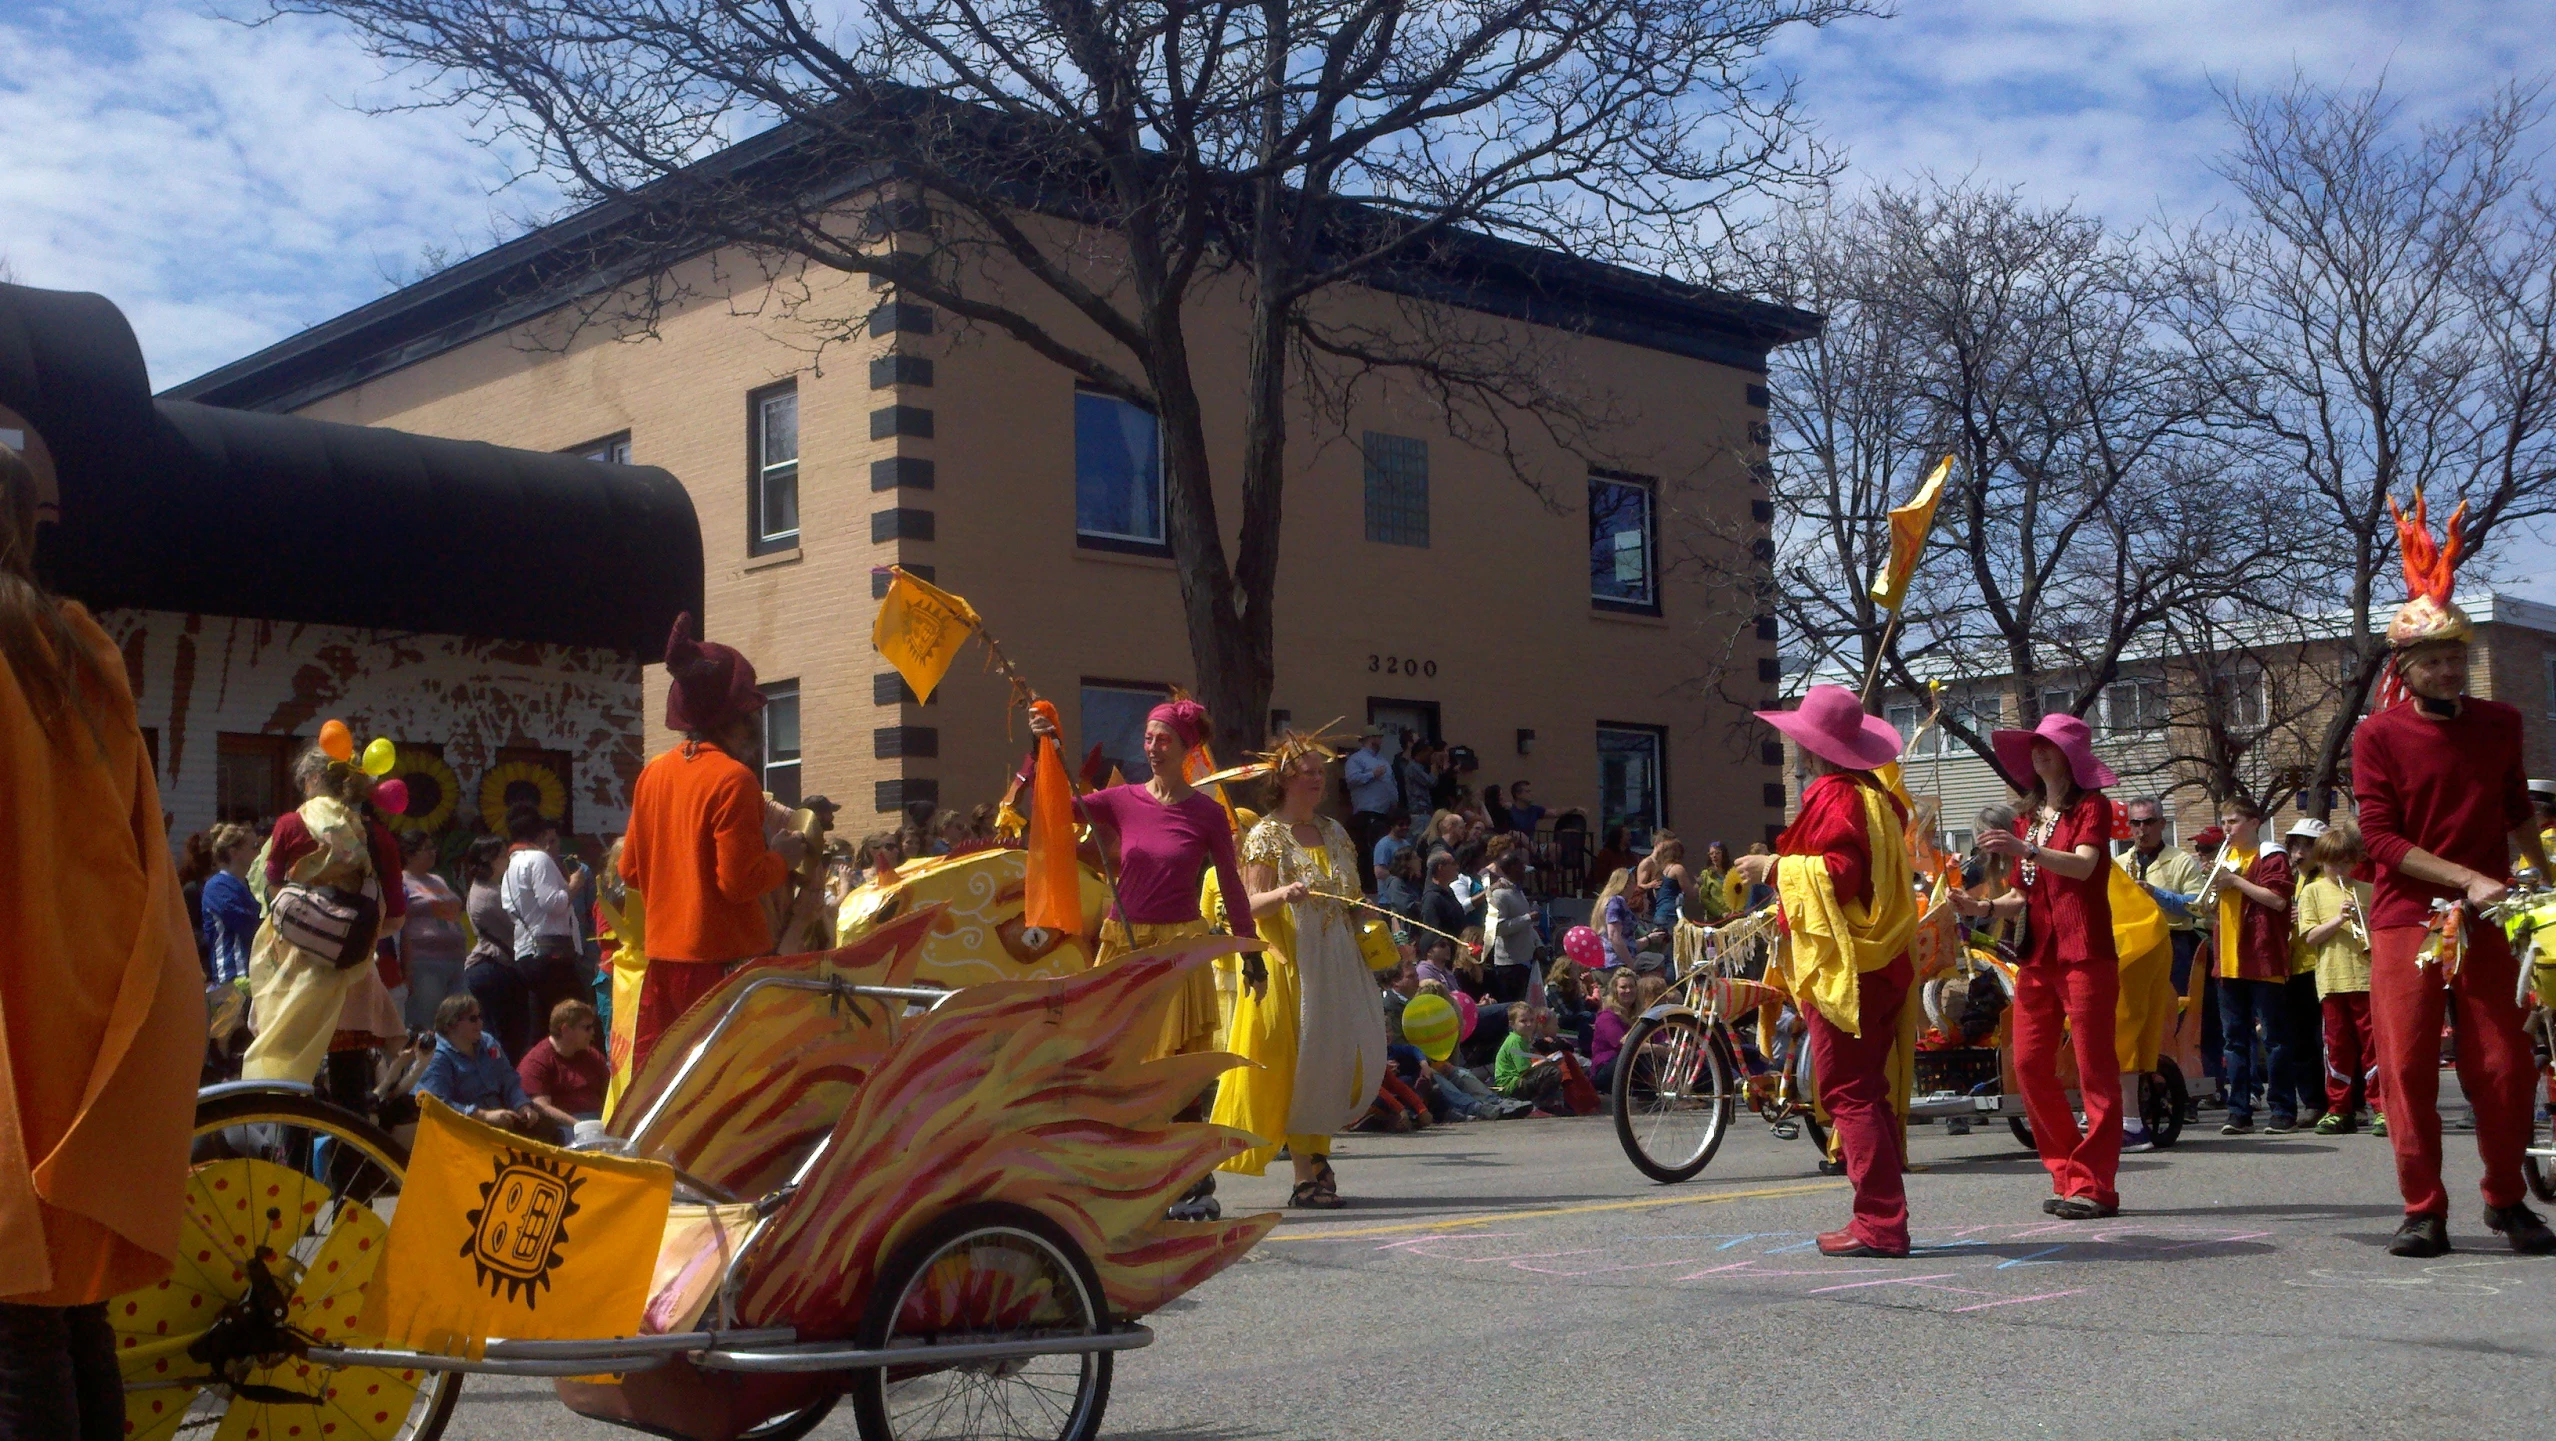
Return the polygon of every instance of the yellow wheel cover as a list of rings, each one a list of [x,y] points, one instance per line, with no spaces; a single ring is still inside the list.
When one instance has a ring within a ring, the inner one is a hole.
[[[348,1332],[387,1235],[387,1224],[366,1205],[336,1201],[322,1182],[269,1161],[237,1158],[200,1165],[190,1173],[177,1267],[169,1278],[114,1300],[108,1311],[127,1388],[165,1379],[172,1384],[158,1389],[128,1389],[126,1405],[130,1441],[164,1441],[177,1432],[206,1372],[185,1353],[224,1308],[247,1295],[247,1258],[262,1251],[289,1297],[290,1324],[322,1343],[345,1344],[359,1339]],[[370,1369],[331,1370],[288,1358],[279,1366],[251,1368],[246,1381],[324,1397],[319,1405],[279,1404],[232,1398],[214,1441],[388,1441],[404,1426],[423,1372]],[[330,1234],[305,1266],[291,1254],[325,1213],[333,1216]]]

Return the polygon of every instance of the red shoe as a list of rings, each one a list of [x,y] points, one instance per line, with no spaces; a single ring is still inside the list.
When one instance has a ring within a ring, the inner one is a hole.
[[[1825,1256],[1841,1258],[1876,1258],[1905,1259],[1909,1254],[1907,1249],[1890,1250],[1862,1241],[1848,1229],[1820,1234],[1817,1239],[1818,1250]]]

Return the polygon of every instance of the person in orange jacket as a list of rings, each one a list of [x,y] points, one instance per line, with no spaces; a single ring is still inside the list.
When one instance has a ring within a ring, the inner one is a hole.
[[[0,796],[0,1053],[0,1435],[86,1441],[123,1435],[123,1395],[105,1301],[168,1275],[178,1246],[198,1069],[206,1041],[204,996],[193,938],[166,841],[154,775],[119,651],[81,605],[49,596],[34,578],[36,476],[16,451],[0,445]]]
[[[767,844],[764,793],[758,778],[762,697],[752,664],[732,647],[693,639],[689,613],[678,617],[665,655],[670,677],[665,723],[685,738],[644,766],[633,790],[629,824],[621,845],[620,872],[626,884],[645,898],[648,953],[634,1030],[632,1075],[643,1069],[663,1032],[739,963],[772,952],[773,937],[762,897],[781,884],[801,857],[803,838],[789,831]]]

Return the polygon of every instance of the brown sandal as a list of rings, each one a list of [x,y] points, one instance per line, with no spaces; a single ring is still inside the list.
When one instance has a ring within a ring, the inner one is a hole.
[[[1333,1191],[1324,1190],[1319,1181],[1306,1181],[1295,1184],[1289,1204],[1292,1208],[1307,1209],[1340,1209],[1345,1207],[1345,1202]]]

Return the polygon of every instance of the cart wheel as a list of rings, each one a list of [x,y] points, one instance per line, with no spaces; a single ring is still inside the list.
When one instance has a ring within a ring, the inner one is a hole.
[[[2526,1154],[2523,1159],[2523,1174],[2530,1191],[2543,1203],[2556,1203],[2556,1169],[2544,1158]]]
[[[2025,1148],[2038,1154],[2038,1146],[2028,1119],[2023,1114],[2008,1117],[2009,1127],[2016,1141]]]
[[[378,1258],[408,1158],[404,1147],[366,1120],[306,1095],[234,1094],[199,1105],[177,1267],[171,1278],[114,1300],[108,1306],[126,1391],[127,1436],[134,1440],[332,1433],[375,1441],[432,1441],[446,1428],[460,1394],[459,1374],[368,1368],[325,1368],[296,1358],[286,1333],[297,1330],[324,1342],[344,1337]]]
[[[1715,1155],[1736,1109],[1725,1049],[1696,1017],[1671,1016],[1639,1021],[1626,1038],[1616,1064],[1611,1100],[1616,1132],[1626,1155],[1643,1175],[1663,1184],[1685,1181],[1701,1171]]]
[[[1097,1274],[1079,1247],[1056,1225],[1026,1208],[999,1202],[960,1207],[934,1221],[897,1250],[873,1283],[858,1339],[865,1349],[1103,1334],[1111,1325]],[[942,1367],[882,1368],[854,1372],[849,1392],[862,1441],[961,1441],[1087,1441],[1098,1434],[1113,1374],[1113,1354],[1102,1350]]]
[[[2183,1127],[2184,1108],[2189,1098],[2188,1088],[2178,1065],[2172,1058],[2160,1055],[2154,1071],[2143,1077],[2140,1088],[2141,1118],[2155,1146],[2161,1150],[2176,1144]]]

